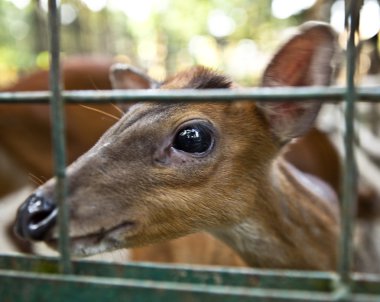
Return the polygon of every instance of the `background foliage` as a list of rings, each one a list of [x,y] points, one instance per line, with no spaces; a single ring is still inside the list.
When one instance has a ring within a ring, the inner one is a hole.
[[[311,19],[330,21],[332,4],[342,0],[254,0],[184,0],[61,0],[62,22],[62,47],[63,57],[81,54],[111,56],[144,68],[154,77],[162,79],[176,71],[195,64],[202,64],[226,71],[237,81],[250,85],[255,83],[261,70],[269,58],[269,54],[278,46],[291,27]],[[15,81],[19,75],[35,68],[48,68],[47,39],[47,0],[2,0],[0,6],[0,87]]]

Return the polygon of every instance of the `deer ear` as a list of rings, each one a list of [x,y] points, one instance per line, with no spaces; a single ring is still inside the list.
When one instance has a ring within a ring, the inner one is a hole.
[[[125,64],[118,63],[111,66],[110,71],[110,78],[113,89],[148,89],[157,88],[160,86],[159,82],[154,80],[147,75],[141,70],[135,67]]]
[[[294,86],[325,86],[330,84],[333,75],[334,65],[334,61],[338,49],[336,33],[326,24],[315,22],[308,22],[301,26],[298,33],[282,46],[272,59],[265,71],[262,80],[262,86],[267,87]],[[280,102],[259,102],[258,107],[263,113],[270,125],[272,131],[282,144],[288,141],[292,138],[302,135],[310,129],[319,111],[321,104],[317,102],[310,101],[304,102],[291,102],[284,101]]]

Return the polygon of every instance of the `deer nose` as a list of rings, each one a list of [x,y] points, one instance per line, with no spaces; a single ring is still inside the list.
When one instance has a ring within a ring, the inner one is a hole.
[[[16,219],[15,230],[17,234],[21,237],[26,239],[39,241],[44,239],[49,231],[56,222],[57,212],[57,208],[53,202],[47,198],[41,195],[33,194],[22,204],[18,210]]]

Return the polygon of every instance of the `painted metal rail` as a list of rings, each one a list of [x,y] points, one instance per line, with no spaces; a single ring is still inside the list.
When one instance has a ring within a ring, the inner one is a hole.
[[[66,91],[62,93],[62,99],[67,103],[73,104],[84,103],[107,103],[111,102],[118,103],[133,103],[143,101],[172,102],[178,102],[178,100],[185,102],[214,102],[238,100],[259,101],[267,101],[274,102],[284,100],[288,100],[298,102],[309,100],[324,102],[332,102],[341,101],[345,99],[347,92],[346,87],[300,87],[296,88],[288,87],[282,88],[243,88],[234,90],[222,89],[203,89],[198,91],[182,89],[180,90],[167,90],[163,91],[153,90],[124,90],[102,91],[97,90],[75,91]],[[48,104],[51,96],[51,92],[11,92],[0,93],[0,103],[44,103]],[[359,100],[376,103],[380,101],[380,87],[359,87],[356,91],[356,95]]]

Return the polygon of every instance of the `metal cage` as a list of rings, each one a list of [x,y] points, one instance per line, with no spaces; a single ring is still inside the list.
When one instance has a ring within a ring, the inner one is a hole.
[[[55,154],[55,172],[58,182],[56,189],[60,208],[59,224],[60,228],[60,258],[52,258],[0,255],[0,301],[104,301],[108,300],[117,301],[126,300],[137,301],[220,301],[380,301],[380,276],[361,274],[351,272],[353,218],[351,213],[355,204],[356,188],[356,177],[353,147],[354,119],[354,104],[357,99],[377,102],[380,96],[380,88],[356,89],[354,82],[356,51],[354,37],[358,23],[359,1],[347,1],[346,21],[349,34],[347,46],[347,88],[314,88],[248,89],[233,91],[206,90],[202,91],[169,91],[154,93],[149,91],[103,92],[63,92],[61,97],[59,71],[59,25],[57,0],[49,0],[50,41],[52,62],[51,67],[51,93],[0,93],[0,103],[20,102],[45,103],[51,100]],[[220,101],[241,99],[250,100],[273,100],[288,99],[290,95],[296,102],[314,97],[323,100],[346,100],[346,129],[345,144],[346,154],[344,188],[341,222],[340,261],[336,272],[311,272],[264,270],[244,268],[204,268],[181,265],[166,265],[139,263],[120,265],[79,261],[71,261],[68,250],[67,213],[64,201],[65,193],[65,151],[63,133],[63,100],[69,103],[79,103],[90,102],[97,103],[115,101],[119,102],[156,100],[161,102],[181,99],[185,101]]]

